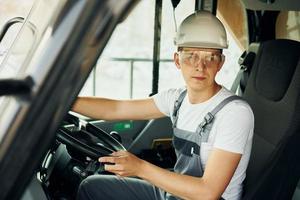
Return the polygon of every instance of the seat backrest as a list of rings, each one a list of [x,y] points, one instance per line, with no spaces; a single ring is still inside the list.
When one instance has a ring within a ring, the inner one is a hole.
[[[252,151],[248,168],[243,199],[290,199],[295,188],[300,175],[300,75],[300,64],[299,60],[300,52],[300,43],[296,41],[280,39],[278,40],[267,41],[261,44],[258,52],[243,96],[248,102],[253,110],[255,118],[255,125]]]

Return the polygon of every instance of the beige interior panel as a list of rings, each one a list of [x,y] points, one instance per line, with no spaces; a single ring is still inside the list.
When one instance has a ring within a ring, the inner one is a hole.
[[[276,38],[280,39],[290,39],[298,41],[300,41],[300,11],[281,11],[279,15],[276,22]]]
[[[243,6],[239,0],[219,0],[218,3],[217,14],[219,18],[225,25],[228,31],[230,31],[236,41],[240,47],[241,49],[245,50],[248,46],[248,34],[247,19],[246,12]]]

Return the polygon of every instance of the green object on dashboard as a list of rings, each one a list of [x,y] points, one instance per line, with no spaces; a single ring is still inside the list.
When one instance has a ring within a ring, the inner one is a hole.
[[[133,122],[131,121],[121,121],[123,122],[119,122],[113,125],[115,126],[112,128],[116,131],[122,131],[129,130],[133,128]]]

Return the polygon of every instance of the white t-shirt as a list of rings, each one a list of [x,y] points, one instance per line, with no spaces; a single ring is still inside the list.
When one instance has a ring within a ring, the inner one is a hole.
[[[231,152],[242,154],[240,162],[228,186],[222,196],[225,200],[237,200],[241,198],[242,192],[242,183],[246,175],[246,170],[249,160],[251,151],[254,125],[254,116],[250,107],[245,101],[235,100],[226,105],[216,114],[212,128],[207,142],[201,144],[201,160],[204,170],[206,165],[209,155],[213,148],[216,148]],[[208,100],[204,102],[196,104],[190,104],[187,94],[183,101],[179,110],[179,114],[177,124],[177,128],[184,130],[195,132],[198,126],[202,121],[207,112],[211,111],[223,100],[228,97],[234,95],[230,91],[223,87],[220,91]],[[155,104],[161,112],[167,116],[172,116],[175,102],[181,92],[184,88],[178,89],[170,89],[159,93],[153,96]]]

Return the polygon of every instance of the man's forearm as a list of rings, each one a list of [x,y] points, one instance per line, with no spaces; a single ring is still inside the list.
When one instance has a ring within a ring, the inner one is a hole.
[[[73,111],[95,119],[114,120],[141,120],[157,118],[165,116],[159,111],[154,102],[153,99],[149,98],[137,100],[115,100],[102,98],[90,97],[78,97],[78,98],[74,105],[72,109]]]
[[[114,116],[116,109],[116,105],[114,100],[106,99],[102,98],[86,97],[78,97],[72,109],[73,111],[89,117],[95,119],[100,119],[111,120],[116,118],[116,116]]]
[[[179,174],[160,168],[147,162],[144,162],[141,168],[140,174],[138,174],[139,177],[150,182],[156,186],[174,195],[184,199],[214,199],[218,198],[213,192],[209,186],[203,178],[195,177]]]

